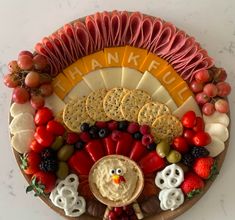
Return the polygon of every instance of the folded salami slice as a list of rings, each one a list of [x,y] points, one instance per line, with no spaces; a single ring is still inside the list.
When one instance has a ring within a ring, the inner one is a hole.
[[[112,45],[111,32],[111,18],[110,13],[109,13],[105,11],[100,15],[102,15],[103,25],[103,26],[106,31],[106,41],[108,42],[105,42],[106,46],[109,47]]]
[[[103,43],[102,47],[106,47],[108,46],[107,31],[104,23],[103,16],[103,12],[102,14],[98,12],[94,15],[94,19],[96,26],[97,27],[100,34],[101,40]]]
[[[129,12],[124,11],[122,12],[121,13],[120,17],[121,19],[121,40],[120,38],[121,44],[119,45],[126,45],[126,38],[131,38],[127,36],[127,31],[129,27],[130,17],[128,13]]]
[[[146,46],[146,50],[147,48],[150,52],[154,52],[153,51],[155,47],[156,43],[158,40],[162,31],[163,25],[163,23],[161,19],[158,18],[154,19],[153,24],[153,26],[152,33],[149,44]]]
[[[121,37],[122,39],[122,34],[121,29],[122,31],[121,14],[119,12],[115,11],[114,10],[111,16],[111,21],[109,22],[111,22],[110,26],[112,27],[110,27],[111,33],[111,44],[109,45],[114,46],[120,46],[122,44]]]

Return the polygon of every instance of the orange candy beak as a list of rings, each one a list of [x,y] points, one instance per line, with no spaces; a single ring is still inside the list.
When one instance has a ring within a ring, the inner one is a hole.
[[[114,183],[116,184],[120,184],[122,182],[126,182],[125,178],[122,176],[117,175],[113,175],[112,178]]]

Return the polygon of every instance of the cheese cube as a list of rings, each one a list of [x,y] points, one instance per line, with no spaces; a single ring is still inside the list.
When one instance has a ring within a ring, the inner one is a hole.
[[[122,63],[125,51],[125,47],[115,47],[111,48],[105,48],[104,50],[106,65],[108,67],[121,67],[122,65]]]

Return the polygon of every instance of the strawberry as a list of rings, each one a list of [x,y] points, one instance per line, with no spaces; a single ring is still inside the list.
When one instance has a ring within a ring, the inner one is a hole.
[[[196,174],[192,172],[189,172],[185,174],[184,180],[182,184],[181,183],[181,188],[185,195],[189,198],[191,198],[197,194],[199,194],[204,187],[205,185],[203,180]]]
[[[115,154],[116,150],[116,142],[112,139],[111,135],[109,136],[104,138],[103,141],[103,142],[105,146],[107,155]]]
[[[133,138],[132,138],[131,134],[125,132],[121,132],[122,134],[120,140],[117,141],[116,150],[116,154],[127,156],[128,156],[130,151],[132,147]]]
[[[68,132],[66,136],[66,143],[69,144],[75,144],[79,139],[79,135],[76,133],[72,132]]]
[[[29,175],[31,175],[37,172],[38,170],[39,172],[39,164],[41,160],[40,155],[37,153],[33,151],[29,151],[29,152],[24,154],[20,157],[21,161],[21,166],[20,166],[21,168],[24,172],[25,173]]]
[[[139,161],[142,157],[146,155],[148,151],[147,150],[145,146],[143,145],[141,141],[135,141],[133,145],[132,149],[130,153],[130,156],[129,157],[133,160],[135,161]]]
[[[105,155],[104,148],[102,142],[99,140],[91,140],[90,143],[89,141],[85,147],[86,150],[94,162],[98,161],[99,159]]]
[[[56,184],[56,178],[55,174],[47,172],[39,171],[32,176],[31,183],[26,189],[26,193],[30,192],[31,191],[35,191],[35,196],[38,196],[46,194],[51,192],[54,188]]]
[[[199,176],[204,179],[209,179],[215,175],[217,174],[217,165],[215,159],[211,157],[204,157],[202,158],[197,158],[194,163],[193,168],[194,172]]]

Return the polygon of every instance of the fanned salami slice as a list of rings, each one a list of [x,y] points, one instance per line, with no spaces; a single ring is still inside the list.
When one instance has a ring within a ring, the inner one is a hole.
[[[107,35],[107,31],[104,23],[103,16],[103,12],[102,14],[98,12],[94,15],[94,20],[97,27],[99,31],[101,38],[102,43],[103,41],[103,47],[107,47],[108,45]]]
[[[119,12],[115,11],[114,10],[111,16],[110,25],[111,36],[110,41],[111,39],[111,44],[109,45],[113,46],[117,46],[121,45],[121,32],[122,34],[121,29],[122,29],[121,22],[121,16]]]
[[[147,48],[151,53],[153,49],[156,44],[155,44],[159,37],[162,30],[163,24],[161,20],[162,19],[157,18],[155,20],[154,18],[153,24],[153,28],[152,33],[149,44],[146,46],[146,50]]]
[[[107,40],[106,44],[108,47],[112,45],[111,34],[111,17],[109,13],[105,11],[105,12],[102,13],[102,18],[104,27],[106,31],[106,42]]]
[[[78,47],[78,52],[80,52],[81,56],[84,56],[93,53],[95,51],[94,46],[94,42],[92,37],[91,36],[84,23],[80,21],[78,21],[74,23],[75,33],[75,41]]]
[[[122,12],[121,13],[121,37],[120,42],[121,40],[121,45],[126,45],[126,38],[128,38],[127,35],[127,31],[129,27],[130,17],[128,13],[129,12],[124,11]]]

